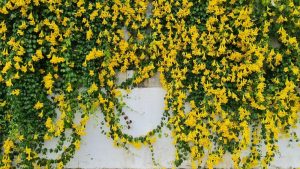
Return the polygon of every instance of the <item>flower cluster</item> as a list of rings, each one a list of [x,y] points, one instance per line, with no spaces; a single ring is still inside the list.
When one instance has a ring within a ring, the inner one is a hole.
[[[104,116],[101,132],[114,141],[114,145],[127,149],[131,145],[137,148],[147,144],[153,154],[153,144],[166,125],[171,131],[176,152],[174,166],[179,167],[184,160],[190,160],[193,168],[200,166],[205,159],[206,168],[212,168],[221,162],[225,153],[230,153],[234,168],[268,167],[278,150],[278,140],[283,136],[299,139],[291,130],[297,126],[300,98],[299,90],[300,69],[300,4],[299,0],[274,1],[266,0],[259,1],[249,0],[129,0],[99,1],[71,0],[0,0],[0,148],[0,168],[62,168],[80,147],[81,136],[85,135],[85,128],[91,115],[99,108]],[[123,132],[125,128],[130,129],[131,121],[123,110],[125,105],[120,88],[128,92],[158,73],[162,86],[166,91],[164,112],[160,124],[144,136],[134,137]],[[120,84],[116,74],[133,69],[134,75]],[[56,148],[45,148],[43,143],[54,138],[59,140]],[[55,152],[60,155],[55,159],[48,159],[44,154]],[[78,123],[75,119],[77,113],[82,114]],[[121,118],[125,118],[126,126],[121,123]],[[159,165],[155,161],[153,156],[154,165]],[[266,152],[261,151],[266,146]],[[245,151],[250,153],[243,155]]]

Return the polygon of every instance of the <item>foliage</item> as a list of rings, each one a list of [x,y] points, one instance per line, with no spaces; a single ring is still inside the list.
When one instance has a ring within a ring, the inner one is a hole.
[[[270,163],[278,150],[278,140],[281,135],[294,138],[292,130],[297,125],[300,99],[297,90],[300,78],[299,72],[300,8],[299,0],[256,0],[116,0],[112,1],[100,0],[88,1],[77,0],[1,0],[0,15],[0,143],[2,149],[0,153],[0,169],[16,167],[21,168],[62,168],[80,147],[80,139],[85,133],[85,127],[89,118],[99,106],[108,129],[101,131],[114,141],[115,145],[122,147],[148,145],[153,153],[152,145],[164,126],[171,130],[176,150],[175,166],[180,166],[184,160],[191,160],[193,168],[199,166],[207,154],[206,167],[212,168],[220,162],[226,152],[230,152],[235,168],[267,167]],[[157,73],[159,73],[161,84],[166,91],[165,106],[161,124],[144,136],[134,137],[123,132],[124,126],[119,122],[124,117],[130,125],[130,121],[122,110],[125,105],[122,101],[121,89],[129,91]],[[134,70],[134,76],[121,84],[117,83],[117,73]],[[44,148],[44,142],[59,137],[59,144],[55,149]],[[45,154],[54,151],[61,155],[56,159],[46,159]],[[73,121],[77,112],[81,113],[80,123]],[[129,34],[129,39],[125,39],[125,27]],[[246,149],[250,152],[247,156],[241,156]],[[185,111],[187,103],[192,110]],[[264,145],[267,152],[261,151]],[[151,16],[146,12],[151,10]]]

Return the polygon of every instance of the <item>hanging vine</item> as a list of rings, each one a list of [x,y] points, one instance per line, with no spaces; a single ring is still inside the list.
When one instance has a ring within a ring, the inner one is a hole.
[[[164,126],[171,130],[176,153],[174,164],[178,168],[184,160],[190,160],[193,168],[197,168],[204,160],[206,168],[212,168],[221,162],[225,152],[231,153],[234,168],[268,167],[278,150],[278,141],[281,136],[291,137],[298,140],[293,130],[297,126],[300,107],[299,83],[300,51],[299,47],[300,33],[300,0],[261,0],[133,0],[96,0],[90,1],[75,0],[0,0],[0,148],[0,168],[62,168],[80,147],[81,136],[85,135],[85,126],[98,107],[104,115],[103,129],[98,130],[114,141],[114,145],[128,149],[129,144],[137,147],[148,145],[153,153],[153,144]],[[161,121],[157,127],[143,136],[134,137],[124,132],[124,128],[130,129],[130,125],[121,125],[121,118],[125,118],[127,124],[132,123],[123,110],[124,106],[122,90],[129,91],[158,73],[166,94],[164,99],[165,107]],[[117,83],[117,73],[134,70],[134,76],[121,83]],[[44,143],[55,138],[59,140],[56,148],[45,148]],[[52,152],[59,153],[58,157],[54,159],[47,158],[46,154]],[[81,114],[80,122],[75,122],[76,112]],[[191,108],[188,112],[185,108],[186,104]],[[266,152],[262,151],[262,146],[266,146]],[[248,155],[241,155],[245,151],[249,151]]]

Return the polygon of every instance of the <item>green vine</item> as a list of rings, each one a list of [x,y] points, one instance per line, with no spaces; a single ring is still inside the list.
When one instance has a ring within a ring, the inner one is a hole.
[[[69,162],[80,145],[81,136],[85,135],[86,123],[99,107],[105,118],[99,131],[113,140],[115,145],[127,149],[130,144],[138,148],[143,145],[149,146],[152,155],[153,165],[160,165],[155,162],[153,146],[157,136],[162,133],[162,128],[167,127],[171,130],[174,145],[176,149],[175,166],[179,167],[184,160],[190,160],[193,168],[199,167],[205,158],[205,167],[212,168],[221,162],[225,153],[230,152],[234,168],[268,167],[278,150],[278,139],[283,136],[299,139],[292,130],[297,126],[300,107],[299,81],[300,4],[299,0],[176,0],[116,0],[112,1],[100,0],[89,1],[79,0],[1,0],[0,5],[0,146],[0,168],[61,168]],[[129,92],[157,74],[166,93],[164,100],[165,107],[161,121],[157,127],[143,136],[134,137],[122,131],[126,128],[130,130],[131,121],[125,113],[122,90]],[[131,69],[135,75],[119,84],[117,74],[126,72]],[[59,140],[56,148],[45,148],[44,143],[55,138]],[[60,154],[57,159],[47,159],[46,154],[54,152]],[[76,112],[81,114],[80,122],[75,122]],[[245,156],[240,155],[245,151],[249,151],[249,155]],[[262,145],[266,146],[266,153],[262,152]],[[121,124],[121,118],[125,119],[126,125]],[[186,105],[191,109],[186,111]]]

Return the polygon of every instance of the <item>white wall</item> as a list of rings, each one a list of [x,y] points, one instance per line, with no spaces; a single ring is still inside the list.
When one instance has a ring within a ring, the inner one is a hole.
[[[73,159],[67,164],[66,168],[154,168],[151,158],[150,148],[144,147],[138,150],[132,147],[131,147],[129,152],[121,148],[117,148],[113,146],[112,141],[100,133],[99,125],[103,118],[99,110],[89,121],[87,127],[87,135],[83,136],[82,139],[81,149],[77,151]],[[130,130],[123,131],[136,136],[145,134],[159,123],[162,113],[164,107],[163,102],[165,91],[159,87],[154,87],[150,88],[135,88],[125,100],[129,107],[125,111],[126,113],[133,122]],[[300,148],[298,144],[288,145],[288,140],[280,140],[280,149],[281,155],[276,156],[276,159],[273,163],[271,168],[280,167],[284,168],[293,167],[300,167]],[[154,146],[156,161],[161,165],[157,167],[159,168],[165,167],[170,168],[172,167],[172,162],[174,159],[174,147],[172,144],[172,138],[163,136],[162,138],[158,139]],[[220,167],[224,167],[227,168],[231,166],[231,162],[229,158],[225,156],[224,161]],[[190,168],[189,162],[185,162],[181,167]],[[48,147],[54,146],[54,141],[47,143]],[[300,130],[296,131],[300,134]]]

